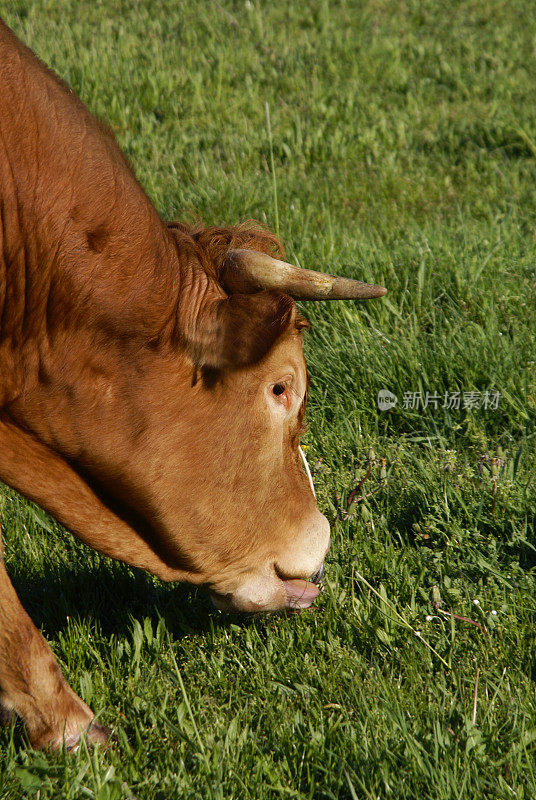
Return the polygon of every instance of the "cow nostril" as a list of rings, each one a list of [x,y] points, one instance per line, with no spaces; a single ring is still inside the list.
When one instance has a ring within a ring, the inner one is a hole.
[[[318,584],[320,581],[322,577],[324,568],[324,564],[323,562],[318,571],[311,579],[311,580],[314,584]]]

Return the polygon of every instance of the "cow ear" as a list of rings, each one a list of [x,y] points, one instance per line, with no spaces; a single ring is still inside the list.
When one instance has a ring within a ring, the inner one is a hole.
[[[200,310],[192,336],[187,337],[187,346],[196,365],[202,368],[221,369],[230,369],[243,367],[259,362],[267,353],[278,338],[292,325],[296,314],[295,303],[289,296],[273,291],[262,291],[255,294],[233,294],[210,303]]]

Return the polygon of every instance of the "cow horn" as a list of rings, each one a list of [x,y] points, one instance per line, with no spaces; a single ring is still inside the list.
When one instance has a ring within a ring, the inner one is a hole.
[[[220,279],[221,284],[227,292],[249,294],[265,289],[274,289],[287,294],[297,300],[318,300],[363,299],[377,298],[385,295],[387,291],[384,287],[355,280],[335,276],[297,267],[260,252],[246,249],[234,248],[227,252]]]

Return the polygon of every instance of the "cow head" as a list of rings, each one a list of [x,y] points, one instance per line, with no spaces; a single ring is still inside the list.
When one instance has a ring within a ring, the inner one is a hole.
[[[239,228],[190,230],[182,225],[171,226],[181,264],[184,292],[179,303],[179,337],[191,361],[171,357],[165,381],[151,379],[151,363],[142,371],[146,381],[145,391],[156,416],[149,428],[143,463],[156,471],[149,485],[165,490],[168,503],[156,501],[151,506],[160,508],[161,530],[173,550],[182,552],[197,581],[208,587],[218,608],[249,611],[307,607],[318,594],[317,583],[330,542],[329,523],[316,504],[312,483],[305,473],[299,449],[309,382],[303,351],[302,331],[308,324],[296,309],[294,298],[306,299],[379,297],[386,292],[383,288],[295,268],[265,252],[279,245],[271,234]],[[192,276],[184,285],[184,274]]]
[[[303,354],[302,332],[307,325],[293,300],[381,297],[383,288],[291,267],[269,253],[281,254],[274,236],[248,228],[193,229],[177,224],[162,228],[166,242],[164,279],[148,300],[145,294],[120,295],[123,272],[117,271],[117,290],[104,293],[105,269],[91,285],[91,261],[83,275],[86,301],[65,316],[70,301],[59,280],[48,304],[49,333],[40,351],[39,379],[13,408],[13,416],[76,471],[114,517],[103,519],[100,506],[73,525],[65,501],[57,511],[55,490],[52,500],[31,495],[93,547],[170,580],[183,580],[206,587],[221,609],[250,611],[308,607],[320,591],[315,584],[329,546],[329,523],[319,510],[299,452],[309,380]]]

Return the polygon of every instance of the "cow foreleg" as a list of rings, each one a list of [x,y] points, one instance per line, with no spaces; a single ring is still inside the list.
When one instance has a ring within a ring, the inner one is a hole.
[[[33,747],[47,747],[60,748],[64,742],[67,748],[75,748],[84,732],[90,744],[109,740],[109,731],[94,722],[94,715],[91,710],[71,689],[66,682],[51,649],[22,606],[8,576],[4,565],[0,531],[0,721],[7,722],[16,713],[24,722]]]

